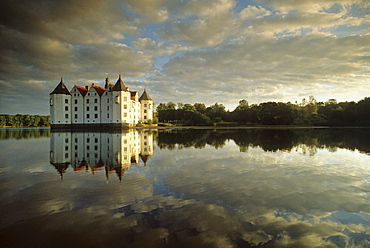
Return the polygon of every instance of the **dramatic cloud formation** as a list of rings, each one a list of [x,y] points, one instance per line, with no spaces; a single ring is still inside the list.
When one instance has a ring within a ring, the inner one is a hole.
[[[49,1],[32,0],[27,2],[6,0],[2,2],[0,29],[1,36],[0,53],[0,84],[1,90],[0,113],[17,113],[48,114],[48,96],[62,76],[70,90],[74,84],[83,85],[94,82],[102,85],[107,72],[113,81],[121,74],[129,87],[141,91],[146,88],[156,103],[171,101],[189,103],[204,102],[207,106],[216,102],[225,104],[231,111],[241,98],[251,103],[258,103],[266,101],[298,101],[312,94],[321,102],[333,98],[341,101],[357,101],[369,95],[370,91],[369,66],[370,62],[370,4],[364,0],[296,1],[264,0],[211,0],[202,1],[196,0],[141,0]]]

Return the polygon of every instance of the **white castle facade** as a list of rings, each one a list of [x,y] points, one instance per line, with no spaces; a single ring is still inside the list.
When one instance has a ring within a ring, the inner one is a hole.
[[[125,85],[120,76],[114,85],[110,83],[107,76],[104,88],[94,85],[83,87],[75,85],[69,92],[62,79],[50,95],[50,112],[51,128],[79,128],[98,127],[102,128],[121,127],[132,127],[141,123],[150,123],[153,118],[154,105],[153,101],[145,89],[140,98],[137,91],[131,91]]]

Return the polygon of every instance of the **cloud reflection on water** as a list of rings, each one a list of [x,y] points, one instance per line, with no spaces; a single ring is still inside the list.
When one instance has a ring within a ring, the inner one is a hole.
[[[42,247],[86,246],[95,247],[109,246],[152,247],[248,247],[253,245],[268,247],[366,247],[369,243],[370,204],[368,195],[370,191],[368,166],[370,157],[358,150],[366,151],[366,143],[357,142],[357,149],[340,139],[330,141],[326,133],[294,134],[286,137],[276,132],[273,140],[284,140],[283,145],[275,144],[273,151],[266,148],[272,142],[263,143],[263,135],[250,131],[249,136],[236,132],[192,133],[196,137],[206,137],[205,145],[196,147],[180,140],[189,138],[189,132],[171,137],[171,133],[153,133],[155,141],[154,153],[145,166],[141,163],[131,165],[124,175],[122,181],[107,179],[104,171],[75,173],[71,165],[66,171],[62,182],[52,166],[44,172],[30,173],[26,161],[21,158],[8,158],[7,166],[18,169],[16,173],[6,172],[6,181],[2,172],[0,186],[6,185],[6,190],[0,194],[3,204],[1,237],[12,246],[21,246],[28,243],[38,244]],[[25,142],[21,140],[13,143],[12,148],[21,151]],[[247,149],[240,152],[240,143],[248,144]],[[334,143],[352,150],[338,148],[333,152]],[[359,141],[365,136],[352,135],[352,139]],[[168,140],[177,140],[176,143],[164,142],[164,137]],[[204,140],[197,140],[195,144],[204,144]],[[314,148],[316,152],[310,153],[305,150]],[[17,167],[19,160],[26,166]],[[23,239],[15,238],[22,232]],[[24,156],[32,156],[26,150]],[[171,145],[171,150],[165,149],[167,145]]]

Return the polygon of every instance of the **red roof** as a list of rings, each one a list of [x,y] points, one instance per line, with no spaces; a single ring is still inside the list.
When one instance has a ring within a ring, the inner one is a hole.
[[[77,88],[83,97],[84,96],[87,94],[87,89],[84,87],[79,86],[75,85],[76,89]]]
[[[91,86],[96,90],[96,92],[100,95],[98,96],[102,96],[106,90],[107,89],[94,85]]]

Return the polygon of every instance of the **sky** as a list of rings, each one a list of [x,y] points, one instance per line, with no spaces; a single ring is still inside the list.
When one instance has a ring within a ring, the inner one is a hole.
[[[231,112],[238,104],[239,100],[246,99],[250,105],[269,101],[284,102],[300,102],[312,94],[318,102],[333,99],[340,101],[358,101],[370,95],[370,1],[364,0],[177,0],[68,0],[61,1],[41,0],[3,0],[0,12],[0,114],[49,114],[48,95],[62,79],[70,91],[74,85],[86,86],[94,83],[103,87],[107,72],[112,84],[116,82],[120,74],[130,90],[142,93],[145,88],[156,104],[169,102],[180,103],[203,103],[207,106],[217,103],[224,104]]]

